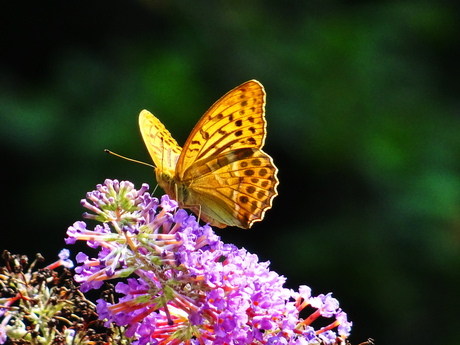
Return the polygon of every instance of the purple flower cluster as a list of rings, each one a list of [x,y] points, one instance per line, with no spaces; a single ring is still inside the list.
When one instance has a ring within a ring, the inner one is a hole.
[[[100,288],[105,281],[116,278],[126,278],[116,284],[115,291],[122,296],[118,301],[98,300],[97,310],[100,318],[106,321],[106,327],[113,324],[126,327],[125,335],[134,339],[132,344],[344,344],[351,328],[351,323],[332,294],[312,296],[310,288],[302,285],[297,292],[283,287],[285,278],[270,270],[268,262],[259,262],[257,256],[230,244],[224,244],[208,225],[200,226],[195,217],[190,215],[166,195],[159,200],[151,197],[145,184],[137,191],[131,182],[106,180],[103,185],[98,185],[96,190],[87,194],[87,198],[81,204],[92,212],[84,217],[101,221],[93,230],[89,230],[84,222],[77,222],[68,229],[67,244],[84,239],[90,247],[101,249],[95,259],[81,253],[77,255],[76,280],[81,283],[81,291]],[[328,325],[316,330],[313,324],[319,318],[330,321]],[[300,318],[299,313],[307,307],[311,314],[305,318]]]

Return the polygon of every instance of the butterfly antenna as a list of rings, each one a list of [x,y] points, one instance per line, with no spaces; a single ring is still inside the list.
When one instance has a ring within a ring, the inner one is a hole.
[[[104,149],[104,152],[108,153],[123,159],[133,162],[145,165],[150,167],[155,168],[155,166],[151,164],[137,160],[123,156],[107,149]]]

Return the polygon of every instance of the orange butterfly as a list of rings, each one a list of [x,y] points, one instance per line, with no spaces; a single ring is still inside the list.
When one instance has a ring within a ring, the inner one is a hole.
[[[266,211],[271,208],[273,199],[277,194],[277,170],[270,156],[262,151],[266,135],[265,104],[265,92],[263,87],[257,80],[250,80],[231,90],[211,106],[195,126],[182,149],[161,122],[147,110],[140,111],[139,122],[141,134],[154,163],[157,182],[171,198],[177,200],[181,207],[189,208],[204,221],[221,228],[228,226],[237,226],[243,228],[250,228],[254,222],[261,221]]]

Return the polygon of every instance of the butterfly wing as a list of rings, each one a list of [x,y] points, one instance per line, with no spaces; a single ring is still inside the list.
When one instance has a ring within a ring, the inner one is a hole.
[[[206,112],[195,126],[192,131],[184,146],[184,153],[179,159],[177,164],[178,172],[182,173],[179,177],[182,179],[188,168],[196,162],[211,156],[216,156],[223,152],[234,149],[243,148],[261,148],[264,144],[265,139],[266,123],[264,115],[265,109],[265,92],[262,85],[257,80],[251,80],[244,83],[230,91],[213,104],[210,109]]]
[[[199,161],[189,171],[193,171],[193,175],[188,177],[188,181],[192,181],[188,189],[188,198],[187,203],[201,205],[192,209],[197,215],[201,211],[201,218],[212,225],[222,227],[229,225],[244,228],[250,228],[254,222],[262,220],[266,211],[271,208],[273,199],[277,194],[276,188],[278,184],[278,180],[276,176],[277,170],[270,156],[261,150],[253,148],[243,148],[231,151],[209,159],[205,162]]]
[[[200,214],[202,219],[220,227],[231,225],[248,228],[255,222],[262,219],[266,210],[271,208],[273,198],[277,195],[276,187],[278,183],[277,170],[269,156],[261,150],[266,137],[265,104],[265,91],[259,81],[251,80],[233,89],[216,102],[203,116],[192,131],[177,162],[176,175],[178,186],[178,199],[183,206],[191,208],[195,213]]]
[[[177,162],[182,151],[181,147],[177,143],[172,137],[170,133],[160,121],[152,114],[146,110],[142,110],[139,116],[139,125],[142,137],[155,166],[156,166],[155,171],[159,185],[173,198],[175,198],[175,189],[171,186],[171,182],[175,174]]]

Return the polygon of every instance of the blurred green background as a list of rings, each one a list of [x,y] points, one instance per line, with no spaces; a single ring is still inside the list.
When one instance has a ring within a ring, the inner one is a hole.
[[[139,186],[143,182],[156,186],[152,170],[102,153],[105,147],[133,158],[151,162],[137,128],[137,115],[144,107],[158,116],[181,145],[206,108],[226,92],[248,79],[257,79],[266,87],[268,132],[265,151],[272,155],[279,170],[279,194],[264,221],[249,230],[231,229],[218,231],[224,240],[246,248],[272,263],[272,268],[288,278],[288,286],[309,285],[315,294],[333,292],[353,322],[352,344],[374,337],[376,344],[459,344],[460,193],[459,4],[454,1],[200,1],[3,1],[0,16],[0,100],[2,165],[1,249],[31,255],[40,251],[51,262],[63,246],[66,228],[81,217],[80,199],[106,178],[127,179]],[[81,248],[70,246],[75,255]]]

